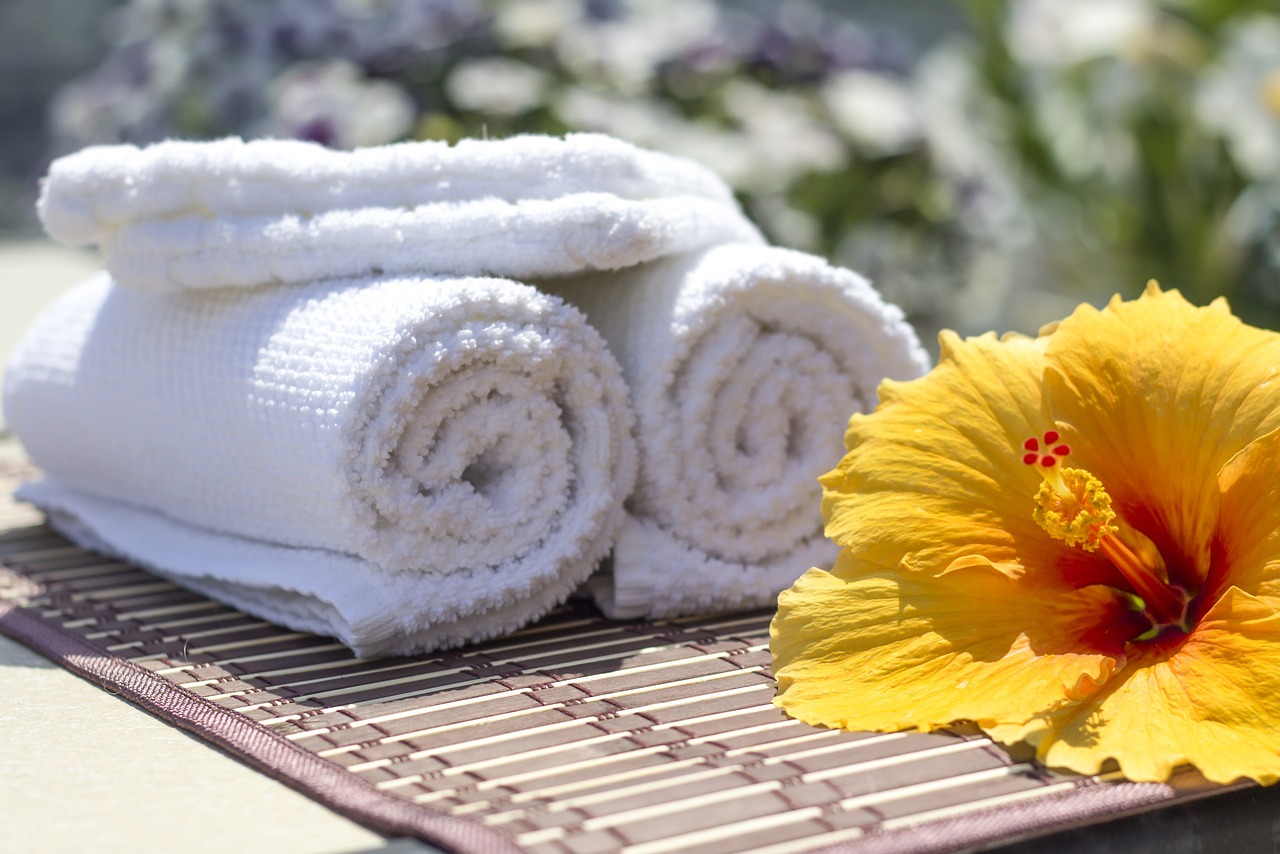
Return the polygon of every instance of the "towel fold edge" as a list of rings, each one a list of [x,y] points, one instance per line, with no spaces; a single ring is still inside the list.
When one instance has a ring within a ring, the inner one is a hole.
[[[602,193],[580,193],[556,199],[510,202],[493,199],[422,206],[414,209],[368,208],[334,211],[314,217],[302,217],[294,213],[248,217],[154,219],[130,224],[103,239],[107,264],[117,282],[132,289],[154,292],[275,284],[370,275],[491,276],[524,280],[595,270],[614,270],[723,243],[764,244],[762,234],[736,208],[689,195],[633,202]]]
[[[484,198],[553,198],[569,192],[604,191],[629,199],[658,198],[675,194],[695,195],[733,207],[733,193],[719,177],[700,164],[670,154],[644,149],[603,134],[579,133],[564,136],[524,135],[495,140],[413,141],[342,152],[298,140],[224,138],[211,141],[170,140],[143,147],[128,145],[93,146],[55,160],[42,187],[36,210],[51,237],[75,246],[98,242],[110,230],[136,220],[198,212],[211,216],[276,212],[287,199],[298,212],[310,214],[379,202],[410,206],[424,203]]]
[[[776,597],[809,567],[829,567],[835,560],[839,547],[820,535],[800,544],[786,556],[751,564],[733,562],[717,558],[683,542],[648,519],[627,515],[613,551],[611,573],[593,576],[586,586],[603,612],[611,619],[658,619],[733,610],[776,606]],[[655,571],[655,567],[677,567],[679,572]]]
[[[358,558],[323,550],[282,546],[206,530],[140,508],[102,499],[47,478],[20,486],[15,496],[40,508],[53,528],[82,547],[134,564],[238,609],[295,630],[335,637],[363,658],[418,653],[485,640],[512,632],[539,618],[569,598],[604,557],[623,518],[621,512],[599,534],[586,559],[523,597],[510,598],[494,608],[463,615],[455,622],[414,626],[395,618],[396,612],[412,615],[417,609],[403,607],[406,600],[436,597],[441,585],[407,573],[393,573]],[[316,591],[327,587],[332,595],[322,596]],[[279,581],[249,582],[254,577]]]

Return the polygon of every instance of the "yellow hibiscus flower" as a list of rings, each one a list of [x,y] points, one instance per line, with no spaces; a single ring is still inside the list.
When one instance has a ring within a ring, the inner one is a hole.
[[[965,340],[944,332],[940,362],[924,379],[883,383],[876,412],[851,418],[843,461],[822,479],[827,534],[844,548],[832,570],[811,569],[781,596],[771,631],[779,707],[802,722],[854,730],[930,729],[969,719],[1002,743],[1028,742],[1042,763],[1092,775],[1110,759],[1131,780],[1158,781],[1188,762],[1213,782],[1248,777],[1268,785],[1280,775],[1280,337],[1239,322],[1222,299],[1200,309],[1152,284],[1137,301],[1114,300],[1101,312],[1085,305],[1037,338],[991,335]]]

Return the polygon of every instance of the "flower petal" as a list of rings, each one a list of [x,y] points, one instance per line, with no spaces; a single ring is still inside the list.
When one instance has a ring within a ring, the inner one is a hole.
[[[1116,758],[1125,777],[1135,781],[1165,781],[1177,765],[1191,763],[1210,781],[1225,783],[1244,776],[1268,785],[1280,778],[1280,614],[1268,604],[1233,587],[1216,604],[1178,650],[1155,657],[1133,659],[1103,689],[1074,708],[1052,718],[1049,729],[1038,737],[1038,759],[1050,766],[1064,767],[1086,774],[1097,773],[1108,758]]]
[[[1229,584],[1267,600],[1275,607],[1280,607],[1280,476],[1280,429],[1276,429],[1255,440],[1224,464],[1217,477],[1221,496],[1218,546],[1208,587],[1211,594]]]
[[[926,377],[908,382],[885,382],[880,389],[881,403],[873,414],[852,416],[846,436],[847,453],[836,469],[822,478],[827,536],[876,565],[937,573],[964,555],[979,553],[997,564],[1052,562],[1066,551],[1035,524],[1033,498],[1042,480],[1035,469],[1022,463],[1022,442],[1053,425],[1043,408],[1040,386],[1043,361],[1041,342],[1016,335],[998,341],[992,334],[962,341],[952,333],[942,333],[940,362]]]
[[[781,595],[770,633],[779,693],[774,702],[792,716],[807,723],[856,730],[932,729],[959,720],[972,720],[983,726],[1020,722],[1075,701],[1106,681],[1121,660],[1123,637],[1132,635],[1133,626],[1125,626],[1126,607],[1111,588],[1096,587],[1064,592],[1032,584],[1028,579],[1013,579],[989,565],[958,568],[941,576],[910,572],[857,572],[837,562],[836,574],[813,568]],[[846,552],[842,560],[858,560]]]
[[[1206,576],[1218,513],[1217,473],[1224,463],[1251,441],[1280,425],[1280,335],[1243,325],[1220,299],[1206,308],[1195,308],[1177,293],[1150,286],[1141,299],[1125,302],[1116,298],[1101,312],[1084,305],[1058,326],[1047,343],[1045,387],[1054,415],[1072,426],[1073,463],[1090,471],[1104,482],[1120,515],[1154,540],[1176,575],[1193,586]]]

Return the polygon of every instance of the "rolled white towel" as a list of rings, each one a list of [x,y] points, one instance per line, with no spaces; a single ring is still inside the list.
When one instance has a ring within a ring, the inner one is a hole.
[[[508,632],[548,611],[583,581],[612,544],[636,470],[631,418],[617,364],[577,311],[524,285],[502,280],[385,278],[169,295],[144,294],[118,287],[103,273],[61,298],[36,321],[11,359],[5,383],[5,416],[47,478],[23,490],[74,538],[172,576],[271,620],[299,629],[335,635],[362,655],[415,652]]]
[[[641,474],[628,504],[629,517],[613,553],[612,575],[594,580],[596,597],[606,612],[617,617],[657,617],[768,604],[807,567],[829,565],[836,554],[821,530],[819,475],[834,465],[849,414],[871,408],[881,378],[914,378],[928,368],[928,358],[899,309],[884,303],[864,279],[813,256],[773,247],[731,244],[606,275],[586,275],[541,283],[542,287],[582,309],[621,362],[636,413]]]
[[[54,162],[42,188],[39,211],[48,234],[67,244],[100,244],[116,280],[127,287],[155,291],[304,282],[322,278],[392,274],[530,277],[619,268],[723,242],[763,242],[757,229],[742,216],[726,185],[710,171],[689,161],[639,149],[606,136],[583,134],[559,138],[536,136],[457,143],[423,142],[341,152],[298,141],[165,142],[142,149],[131,146],[95,146]]]

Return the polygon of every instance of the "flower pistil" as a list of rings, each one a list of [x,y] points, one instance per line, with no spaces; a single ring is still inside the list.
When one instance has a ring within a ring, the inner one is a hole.
[[[1043,481],[1035,497],[1034,521],[1053,537],[1089,552],[1100,551],[1116,568],[1129,584],[1153,626],[1152,636],[1165,626],[1175,626],[1188,632],[1188,604],[1192,596],[1170,581],[1167,567],[1159,550],[1149,538],[1116,515],[1110,496],[1099,479],[1084,469],[1064,467],[1061,463],[1070,453],[1069,445],[1060,443],[1060,434],[1050,429],[1043,436],[1043,443],[1033,436],[1023,443],[1023,463],[1038,468]],[[1138,639],[1149,639],[1145,634]]]

